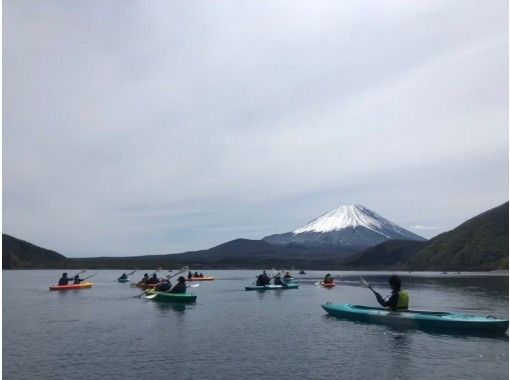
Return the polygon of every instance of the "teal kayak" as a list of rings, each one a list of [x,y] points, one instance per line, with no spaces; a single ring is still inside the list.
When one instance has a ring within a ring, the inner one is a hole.
[[[300,286],[299,285],[294,283],[290,283],[284,286],[282,285],[274,285],[270,284],[270,285],[259,286],[253,285],[244,287],[246,288],[244,289],[248,291],[251,290],[257,290],[261,291],[270,290],[279,290],[292,289],[296,289]]]
[[[475,333],[485,332],[502,333],[508,331],[509,320],[503,320],[490,316],[485,317],[479,316],[448,312],[414,311],[410,310],[403,312],[394,312],[383,308],[379,308],[348,304],[337,304],[327,303],[321,306],[330,315],[343,319],[372,323],[385,324],[399,327],[425,329],[462,330]]]
[[[117,281],[120,283],[125,283],[130,281],[130,280],[126,278],[127,279],[120,279],[120,277]]]
[[[191,293],[178,293],[158,292],[154,290],[150,290],[146,292],[147,296],[157,294],[157,296],[153,298],[151,297],[152,300],[159,302],[184,303],[191,303],[196,302],[197,296]]]

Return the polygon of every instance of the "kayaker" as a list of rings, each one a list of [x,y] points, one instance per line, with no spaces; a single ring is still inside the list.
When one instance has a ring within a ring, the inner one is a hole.
[[[68,282],[72,280],[67,277],[67,273],[63,273],[61,278],[59,279],[58,284],[59,286],[64,285],[68,285]]]
[[[392,311],[403,311],[408,310],[409,297],[406,291],[401,290],[401,283],[400,279],[397,275],[393,275],[388,280],[389,284],[392,289],[392,293],[390,297],[386,300],[378,293],[376,293],[376,298],[379,304],[384,307],[388,307]]]
[[[284,284],[279,273],[276,276],[275,274],[274,281],[274,285],[281,285],[283,286]]]
[[[170,293],[186,293],[187,288],[185,279],[183,276],[179,276],[177,284],[170,290]]]
[[[148,273],[145,273],[141,281],[139,282],[144,284],[148,283],[149,279],[149,277]]]
[[[198,279],[199,275],[198,272],[195,272],[193,276],[193,277],[197,277]]]
[[[291,279],[292,277],[289,272],[286,272],[283,278],[286,279]]]
[[[169,279],[163,278],[161,284],[158,284],[155,289],[158,291],[165,292],[169,291],[172,287],[171,283],[170,283]]]
[[[79,278],[79,275],[75,275],[73,279],[73,284],[80,284],[80,283],[85,280],[83,280]]]
[[[119,278],[119,280],[123,280],[128,278],[127,274],[125,273],[123,273]]]
[[[333,283],[333,280],[334,282],[332,275],[328,273],[323,280],[323,283]]]
[[[193,276],[192,272],[190,270],[188,274],[188,279],[191,279]]]
[[[203,273],[200,273],[199,276],[199,278],[203,278],[204,277]]]
[[[159,283],[159,279],[158,279],[156,274],[154,273],[151,278],[150,278],[145,282],[148,284],[157,284]]]

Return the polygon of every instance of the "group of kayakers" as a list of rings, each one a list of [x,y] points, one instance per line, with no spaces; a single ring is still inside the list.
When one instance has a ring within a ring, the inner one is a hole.
[[[185,293],[187,289],[186,283],[186,279],[182,276],[179,277],[176,284],[173,288],[169,278],[165,277],[158,279],[156,273],[153,273],[151,277],[146,273],[145,273],[140,283],[144,285],[156,285],[154,288],[155,290],[163,292],[176,293]]]
[[[285,284],[293,279],[289,272],[286,272],[283,277],[283,280],[280,273],[275,274],[274,278],[273,276],[274,285],[282,285],[284,286]],[[271,283],[271,279],[272,278],[267,275],[266,271],[263,271],[261,275],[256,276],[257,280],[256,281],[256,285],[259,286],[265,286],[270,284]]]
[[[68,277],[67,273],[63,273],[61,277],[58,282],[59,287],[60,286],[64,285],[68,285],[70,281],[73,281],[73,284],[79,284],[83,281],[85,280],[81,279],[80,279],[78,274],[73,277],[72,279]]]
[[[409,300],[409,296],[407,292],[401,289],[401,279],[396,275],[392,275],[388,281],[392,291],[391,295],[386,300],[378,293],[373,290],[377,301],[381,306],[386,307],[393,311],[399,311],[408,310]],[[163,292],[178,293],[186,293],[187,288],[185,277],[181,276],[178,279],[176,285],[172,287],[170,279],[165,277],[159,280],[155,272],[150,278],[146,272],[139,283],[147,285],[155,285],[155,290]],[[68,277],[67,273],[63,273],[58,282],[58,286],[68,285],[71,280],[75,284],[79,284],[84,280],[79,278],[79,274],[75,275],[72,279]],[[289,272],[285,272],[283,279],[280,273],[275,274],[274,279],[274,284],[283,286],[293,279]],[[257,277],[256,286],[265,286],[271,284],[271,278],[267,274],[265,270]],[[322,282],[326,284],[334,282],[333,276],[329,273],[327,273]],[[203,274],[195,272],[193,275],[191,271],[188,274],[188,278],[198,277],[197,278],[203,277]],[[118,278],[123,279],[127,279],[128,275],[124,273]]]
[[[188,279],[195,278],[204,278],[204,277],[203,273],[199,273],[195,271],[193,274],[190,270],[188,274]]]

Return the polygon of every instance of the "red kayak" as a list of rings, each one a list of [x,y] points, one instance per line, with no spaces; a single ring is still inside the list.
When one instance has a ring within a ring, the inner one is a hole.
[[[186,281],[210,281],[215,280],[215,277],[209,276],[206,276],[202,277],[196,277],[186,278]]]
[[[330,283],[321,282],[320,284],[324,287],[327,288],[332,288],[336,286],[336,284],[334,282]]]
[[[94,283],[87,282],[83,282],[79,284],[63,285],[58,285],[50,286],[49,289],[50,291],[61,290],[76,290],[80,289],[91,288],[93,284]]]

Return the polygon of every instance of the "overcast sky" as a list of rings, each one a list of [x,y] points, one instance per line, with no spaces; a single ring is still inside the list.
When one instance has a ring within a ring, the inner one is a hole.
[[[401,226],[427,238],[452,228],[468,218],[508,200],[508,1],[298,1],[129,1],[3,0],[3,232],[73,257],[107,255],[163,254],[210,247],[238,237],[257,239],[270,234],[291,231],[330,209],[346,203],[360,203]]]

